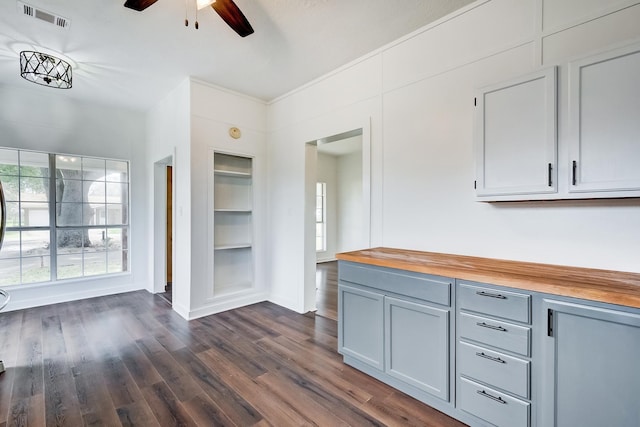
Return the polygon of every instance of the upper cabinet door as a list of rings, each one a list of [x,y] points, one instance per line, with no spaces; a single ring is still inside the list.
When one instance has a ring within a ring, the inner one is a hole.
[[[633,46],[589,57],[569,64],[570,138],[569,191],[573,193],[586,192],[619,192],[608,197],[616,197],[634,196],[631,191],[640,189],[640,45]]]
[[[477,180],[475,189],[479,200],[512,200],[525,199],[527,194],[545,194],[557,192],[557,149],[556,112],[557,106],[556,67],[543,69],[510,81],[479,89],[476,99],[475,130],[474,129]]]

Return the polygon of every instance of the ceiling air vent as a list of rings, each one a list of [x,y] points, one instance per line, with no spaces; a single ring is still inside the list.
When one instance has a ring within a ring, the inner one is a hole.
[[[44,10],[25,3],[19,0],[17,3],[19,13],[32,18],[37,19],[64,29],[69,29],[70,25],[70,20],[61,16],[54,14]]]

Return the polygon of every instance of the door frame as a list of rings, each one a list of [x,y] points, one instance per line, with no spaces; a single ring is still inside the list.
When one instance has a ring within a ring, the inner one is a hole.
[[[304,260],[303,307],[304,312],[316,311],[316,261],[315,238],[315,207],[317,172],[317,141],[340,140],[343,134],[345,138],[357,131],[361,130],[362,136],[362,166],[363,228],[366,234],[364,241],[366,248],[370,248],[372,235],[371,222],[371,132],[370,118],[367,119],[333,132],[329,131],[305,143],[305,190],[304,201],[305,205],[304,216]]]

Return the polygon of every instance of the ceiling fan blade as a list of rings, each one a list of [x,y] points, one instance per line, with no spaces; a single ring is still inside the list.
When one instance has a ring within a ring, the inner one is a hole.
[[[144,10],[156,2],[158,0],[126,0],[124,4],[125,7],[138,11],[142,11]]]
[[[242,37],[245,37],[255,32],[242,12],[232,0],[216,0],[211,6],[226,23],[237,33]]]

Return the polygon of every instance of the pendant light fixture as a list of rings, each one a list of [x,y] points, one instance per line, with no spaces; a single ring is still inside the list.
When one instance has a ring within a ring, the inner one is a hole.
[[[27,80],[45,86],[63,89],[68,89],[72,87],[72,66],[67,62],[50,54],[32,51],[22,51],[20,54],[20,64],[21,76]]]

